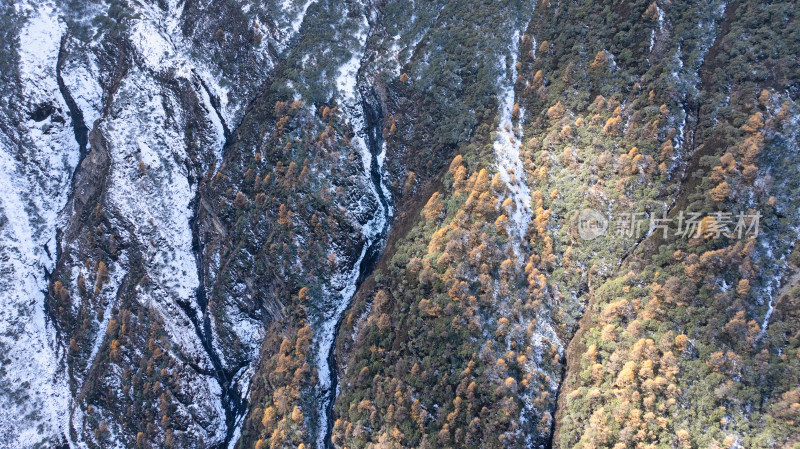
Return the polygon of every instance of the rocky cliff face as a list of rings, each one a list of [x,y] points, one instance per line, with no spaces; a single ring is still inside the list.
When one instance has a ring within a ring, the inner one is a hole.
[[[4,205],[7,250],[6,302],[9,350],[4,380],[10,407],[4,407],[4,436],[11,447],[69,441],[79,444],[131,444],[167,414],[190,436],[183,444],[220,444],[231,439],[236,421],[244,413],[250,363],[260,346],[265,318],[250,304],[224,324],[215,322],[208,311],[203,245],[199,235],[201,209],[209,206],[200,192],[204,177],[223,162],[225,142],[276,63],[279,49],[285,48],[296,33],[305,8],[293,4],[268,14],[266,5],[245,15],[246,5],[166,3],[75,3],[16,4],[9,8],[7,19],[18,31],[6,41],[15,59],[3,70],[10,96],[4,110],[6,189],[16,198]],[[161,401],[159,416],[139,412]]]
[[[10,447],[721,447],[791,447],[800,405],[797,325],[798,199],[797,19],[792,3],[713,2],[702,7],[686,2],[440,2],[157,0],[64,1],[14,1],[3,6],[0,118],[0,349],[0,445]],[[680,236],[649,228],[653,218],[680,220],[695,216],[696,231]],[[585,237],[577,224],[586,208],[610,220],[604,235]],[[736,235],[738,212],[760,216],[760,233]]]

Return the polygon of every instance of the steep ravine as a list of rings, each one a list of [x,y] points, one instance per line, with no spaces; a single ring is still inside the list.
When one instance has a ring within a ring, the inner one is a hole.
[[[189,181],[195,186],[195,197],[192,203],[192,217],[189,223],[192,234],[192,251],[194,255],[198,280],[196,295],[196,301],[201,313],[199,317],[191,304],[178,301],[179,305],[190,320],[200,341],[213,367],[213,372],[200,373],[215,378],[221,389],[221,401],[225,414],[225,435],[223,440],[214,447],[222,449],[236,443],[238,432],[248,409],[248,400],[243,395],[237,374],[252,361],[241,361],[234,366],[225,367],[223,361],[225,355],[219,354],[214,342],[215,333],[212,326],[208,303],[205,273],[208,263],[205,258],[205,245],[200,228],[200,218],[203,201],[203,183],[205,179],[193,176],[190,169]],[[208,113],[212,120],[217,122],[222,131],[220,145],[214,152],[223,157],[232,137],[232,132],[224,118],[219,99],[200,76],[193,70],[193,86],[199,98],[205,97],[211,108]],[[241,124],[241,119],[232,129],[236,130]]]
[[[359,90],[360,104],[350,109],[354,123],[363,125],[362,129],[355,130],[362,140],[367,150],[362,156],[369,157],[369,176],[374,194],[380,205],[368,222],[363,225],[366,241],[360,255],[350,272],[349,282],[341,292],[334,310],[334,315],[324,320],[324,325],[319,328],[327,332],[316,337],[321,344],[317,350],[324,350],[324,354],[319,354],[317,370],[322,373],[321,377],[328,382],[320,381],[319,407],[320,411],[319,421],[322,425],[317,431],[316,445],[318,449],[330,448],[333,423],[333,408],[338,389],[338,368],[335,344],[344,314],[363,281],[369,277],[380,258],[390,228],[393,211],[385,192],[389,189],[384,185],[383,174],[382,153],[384,149],[382,132],[383,116],[381,107],[372,88],[363,87]]]
[[[56,68],[56,77],[59,90],[69,110],[71,123],[74,133],[75,139],[79,145],[80,152],[81,161],[86,154],[88,142],[89,128],[85,122],[83,113],[73,98],[63,78],[62,73],[69,51],[67,44],[69,36],[64,34],[61,39]]]
[[[193,238],[192,249],[194,253],[199,281],[196,296],[197,304],[202,312],[202,316],[198,317],[191,305],[178,301],[179,305],[190,319],[207,355],[213,366],[213,372],[204,374],[210,375],[216,379],[221,389],[221,402],[224,408],[226,425],[225,438],[217,447],[222,448],[227,447],[234,434],[237,420],[246,413],[247,403],[244,399],[232,381],[233,375],[241,368],[237,366],[231,370],[226,370],[215,348],[213,341],[214,334],[212,330],[209,314],[207,312],[208,301],[206,296],[204,275],[203,244],[199,236],[197,225],[198,209],[200,205],[200,192],[197,191],[193,207],[194,213],[190,223]]]

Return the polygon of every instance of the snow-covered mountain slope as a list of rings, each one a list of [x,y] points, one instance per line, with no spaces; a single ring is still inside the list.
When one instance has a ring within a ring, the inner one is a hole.
[[[51,444],[65,427],[69,393],[67,389],[63,348],[58,345],[58,335],[45,309],[49,277],[55,266],[57,255],[57,228],[60,224],[59,213],[67,201],[71,176],[78,161],[80,148],[73,134],[68,106],[59,85],[57,69],[64,23],[59,20],[59,9],[54,2],[36,3],[16,4],[13,13],[18,15],[18,51],[15,55],[16,73],[4,73],[4,79],[12,80],[14,96],[5,101],[0,149],[1,170],[0,219],[1,246],[0,269],[3,273],[0,282],[0,336],[3,354],[0,403],[0,439],[6,447],[30,447],[37,444]]]
[[[280,0],[14,0],[0,7],[0,201],[0,447],[258,447],[649,447],[773,447],[798,443],[790,430],[797,419],[797,279],[797,99],[796,22],[791,2],[643,2]],[[698,225],[703,231],[727,223],[726,210],[760,214],[765,231],[747,240],[708,237],[682,240],[616,219],[715,214]],[[609,217],[606,234],[584,239],[575,223],[584,208]]]
[[[173,390],[186,392],[176,400],[176,421],[184,420],[194,442],[199,437],[210,443],[230,439],[235,413],[232,403],[245,394],[248,378],[243,368],[230,386],[227,371],[239,372],[242,358],[252,360],[258,350],[263,329],[259,321],[244,316],[227,323],[246,345],[238,354],[223,349],[206,313],[193,230],[198,182],[208,168],[220,164],[229,129],[243,116],[244,109],[298,30],[307,5],[229,5],[221,1],[188,7],[185,2],[124,4],[119,2],[73,5],[50,2],[18,2],[8,13],[13,60],[4,69],[4,79],[13,80],[12,97],[4,104],[2,145],[3,181],[3,343],[4,351],[2,424],[4,441],[15,447],[28,447],[42,442],[134,442],[138,434],[121,423],[127,400],[122,394],[113,405],[94,403],[93,392],[100,388],[118,389],[130,381],[130,365],[146,355],[134,342],[113,336],[134,304],[147,309],[165,330],[165,357],[182,366],[170,370],[182,378]],[[247,24],[219,35],[200,33],[220,20],[228,26]],[[226,47],[236,48],[236,61],[222,61],[214,57],[226,53]],[[265,18],[267,8],[280,12]],[[251,45],[243,50],[241,42],[250,39]],[[237,391],[229,401],[226,390]],[[102,420],[102,432],[93,431]]]

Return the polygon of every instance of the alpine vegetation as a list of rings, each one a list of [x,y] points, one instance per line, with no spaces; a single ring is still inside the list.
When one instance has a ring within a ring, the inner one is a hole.
[[[0,112],[0,448],[541,448],[583,449],[800,448],[800,59],[800,14],[794,1],[684,0],[627,1],[489,0],[8,0],[1,5]]]

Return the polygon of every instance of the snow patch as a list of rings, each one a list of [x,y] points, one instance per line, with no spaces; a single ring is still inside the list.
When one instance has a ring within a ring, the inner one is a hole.
[[[300,10],[293,19],[291,23],[291,30],[294,34],[298,33],[301,27],[308,9],[316,0],[307,0],[302,6]],[[291,0],[284,0],[283,5],[284,12],[290,10]]]
[[[369,190],[375,201],[369,202],[361,201],[358,207],[351,210],[351,217],[370,217],[361,227],[361,234],[364,240],[359,256],[349,269],[336,273],[322,289],[323,293],[319,312],[313,316],[311,325],[314,333],[313,348],[319,382],[318,389],[316,448],[323,449],[327,447],[325,439],[328,432],[328,408],[338,392],[337,386],[333,385],[329,356],[335,342],[336,328],[356,291],[358,279],[361,273],[361,265],[369,249],[382,237],[389,217],[394,213],[390,205],[385,210],[381,200],[381,194],[388,203],[389,191],[381,178],[377,189],[372,180],[373,156],[368,145],[368,131],[361,96],[358,90],[358,74],[365,49],[369,24],[364,16],[359,31],[353,36],[359,49],[337,70],[336,87],[342,109],[355,134],[351,142],[360,155],[363,169],[362,182]],[[375,164],[379,174],[383,174],[383,166],[386,156],[386,147],[384,143],[379,153],[375,155]],[[345,254],[337,254],[341,260],[346,260]]]
[[[512,117],[515,106],[515,92],[513,83],[517,75],[516,66],[519,38],[519,31],[515,31],[510,49],[511,58],[510,65],[503,73],[510,73],[510,80],[503,76],[499,80],[502,90],[498,96],[499,102],[499,121],[496,138],[493,147],[495,153],[498,172],[503,182],[508,186],[509,196],[514,202],[514,209],[510,217],[511,233],[522,242],[524,238],[531,218],[530,199],[530,190],[526,182],[526,176],[520,156],[521,142],[518,136],[522,135],[521,125],[523,112],[521,110],[518,128],[515,131]]]
[[[52,272],[55,262],[55,238],[59,212],[67,202],[66,193],[72,173],[78,160],[79,149],[66,115],[68,108],[61,95],[56,78],[56,64],[64,25],[58,18],[59,12],[54,2],[20,2],[15,7],[16,13],[25,20],[19,35],[19,55],[20,97],[24,103],[19,104],[20,122],[15,136],[0,135],[0,242],[0,328],[0,348],[3,368],[0,378],[4,391],[0,399],[0,446],[17,447],[50,446],[67,428],[69,391],[64,373],[64,353],[57,343],[55,332],[46,319],[44,301],[48,287],[48,273]],[[37,122],[28,116],[31,111],[47,105],[51,107],[50,115]]]

